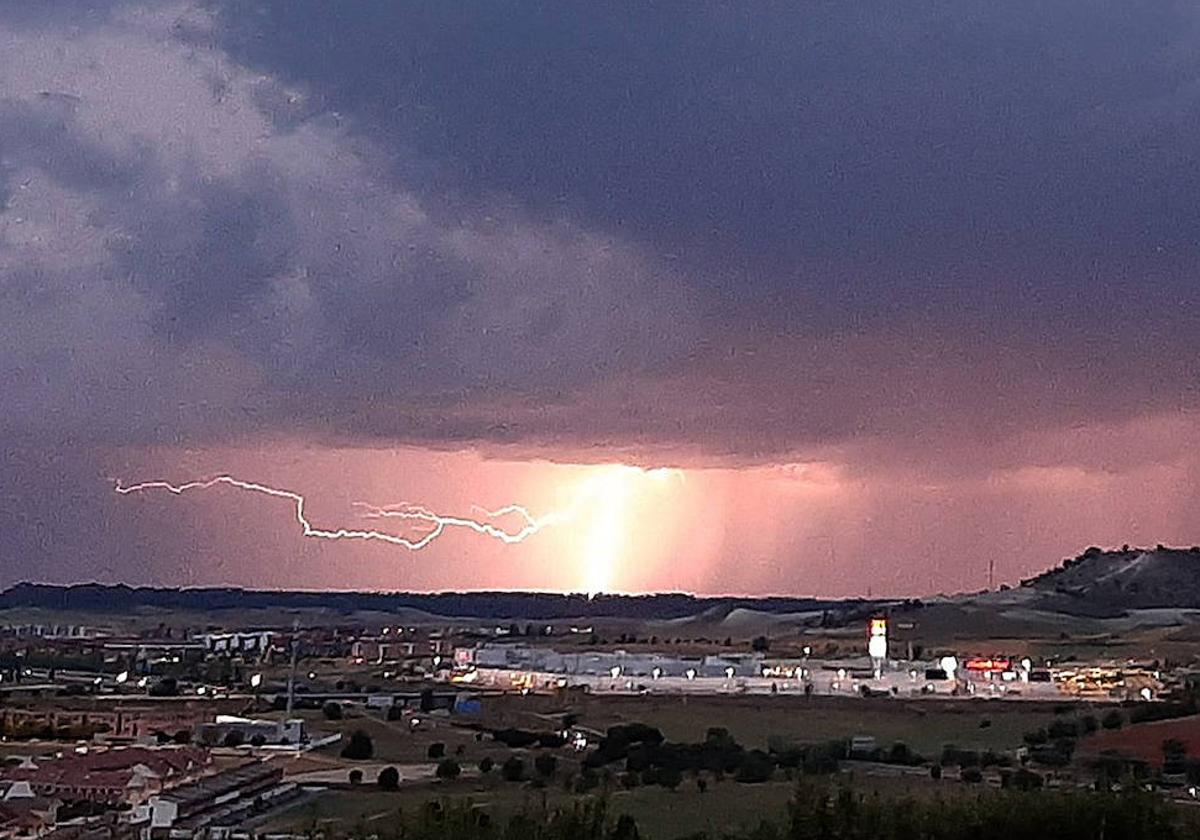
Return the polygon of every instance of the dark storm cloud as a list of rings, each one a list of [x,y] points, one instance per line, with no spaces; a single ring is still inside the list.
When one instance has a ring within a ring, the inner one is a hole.
[[[239,436],[246,427],[331,430],[373,438],[684,445],[757,457],[862,437],[899,438],[969,424],[996,433],[1194,405],[1195,356],[1184,338],[1197,325],[1194,133],[1200,89],[1197,13],[1187,4],[935,4],[931,6],[655,4],[636,13],[595,4],[264,4],[75,4],[38,17],[31,6],[13,7],[14,45],[30,49],[10,73],[0,128],[0,158],[12,232],[40,221],[71,246],[8,248],[9,298],[29,303],[9,319],[45,318],[35,351],[11,339],[9,373],[30,399],[71,398],[91,377],[81,349],[113,362],[123,381],[154,386],[144,422],[159,435]],[[59,422],[102,438],[125,406],[101,399],[82,415],[63,408]],[[74,294],[96,300],[73,317],[32,305]],[[37,378],[45,369],[61,371],[62,393]],[[72,49],[45,53],[57,36]]]
[[[576,3],[326,3],[313,0],[0,3],[0,562],[50,577],[91,576],[65,555],[89,548],[131,577],[161,574],[157,558],[119,559],[129,535],[105,501],[105,448],[275,446],[280,438],[361,447],[420,446],[583,461],[738,465],[820,460],[849,482],[882,482],[880,521],[901,518],[911,486],[956,485],[968,500],[991,482],[1162,471],[1193,491],[1199,381],[1200,189],[1200,13],[1184,2],[1004,3],[659,3],[628,6]],[[146,522],[169,556],[187,558],[156,520]]]
[[[1145,2],[880,4],[780,4],[668,3],[629,8],[604,4],[338,4],[269,0],[254,14],[233,3],[224,16],[223,41],[240,59],[311,86],[384,143],[415,149],[438,165],[423,185],[427,194],[505,192],[551,216],[568,207],[599,223],[681,248],[713,246],[788,258],[869,255],[903,262],[958,255],[970,249],[1188,246],[1200,215],[1187,197],[1195,183],[1194,156],[1200,64],[1196,59],[1197,15],[1194,4]]]

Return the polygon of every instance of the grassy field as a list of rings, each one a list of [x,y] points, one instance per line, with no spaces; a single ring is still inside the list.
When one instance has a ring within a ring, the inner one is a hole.
[[[487,780],[465,780],[406,788],[389,794],[366,786],[361,790],[332,790],[321,793],[317,798],[281,814],[257,829],[261,831],[307,831],[320,828],[338,834],[353,832],[359,826],[378,832],[394,825],[401,813],[412,814],[432,800],[467,803],[501,819],[519,812],[541,814],[580,801],[584,798],[567,792],[557,783],[537,790],[526,784],[505,783],[494,777]],[[615,788],[604,794],[612,815],[633,815],[646,838],[669,840],[702,832],[718,832],[756,827],[763,819],[780,822],[786,819],[786,807],[795,783],[783,780],[757,785],[744,785],[728,780],[717,782],[710,779],[707,790],[702,794],[690,777],[675,791],[653,785],[626,790]],[[908,795],[944,791],[952,793],[963,789],[955,782],[935,784],[926,779],[842,778],[844,782],[875,791]]]
[[[577,704],[583,724],[601,730],[616,723],[638,721],[659,727],[671,741],[701,741],[709,727],[724,726],[746,747],[765,748],[772,736],[799,743],[849,738],[858,735],[872,735],[882,747],[901,740],[924,755],[937,756],[946,743],[963,748],[1004,750],[1021,746],[1023,733],[1046,725],[1056,717],[1051,706],[1009,701],[904,701],[892,699],[680,696],[586,699]]]

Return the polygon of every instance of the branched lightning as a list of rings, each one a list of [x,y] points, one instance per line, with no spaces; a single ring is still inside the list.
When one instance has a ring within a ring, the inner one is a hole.
[[[427,525],[427,530],[417,539],[377,530],[344,528],[328,529],[315,527],[305,515],[305,496],[293,491],[242,480],[229,475],[220,475],[213,478],[176,485],[159,480],[124,486],[117,480],[115,492],[125,495],[161,489],[179,496],[191,490],[209,489],[221,484],[290,501],[294,504],[295,517],[305,537],[332,540],[355,540],[378,541],[412,550],[423,549],[444,533],[447,528],[464,528],[508,544],[519,543],[560,518],[556,513],[537,518],[520,505],[509,505],[493,511],[475,508],[487,517],[478,519],[439,514],[423,506],[406,503],[378,506],[356,501],[355,506],[363,511],[363,516],[370,519],[397,519]],[[516,530],[506,530],[493,521],[514,516],[522,525]]]

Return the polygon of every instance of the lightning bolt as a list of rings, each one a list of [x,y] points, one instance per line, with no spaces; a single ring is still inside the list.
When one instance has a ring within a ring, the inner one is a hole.
[[[242,490],[288,500],[294,504],[295,517],[304,537],[332,540],[353,540],[378,541],[415,551],[422,549],[444,534],[448,528],[464,528],[507,544],[519,543],[561,518],[557,513],[537,518],[521,505],[510,505],[491,512],[475,506],[486,518],[477,519],[439,514],[423,506],[407,503],[378,506],[360,502],[353,503],[368,519],[397,519],[427,525],[427,530],[418,538],[408,538],[384,531],[346,528],[329,529],[314,527],[305,514],[305,497],[297,492],[239,479],[229,475],[220,475],[213,478],[176,485],[159,480],[124,486],[118,479],[115,489],[118,494],[127,495],[161,489],[177,496],[195,490],[210,489],[218,485],[227,485]],[[494,522],[502,518],[516,518],[521,527],[507,531]]]

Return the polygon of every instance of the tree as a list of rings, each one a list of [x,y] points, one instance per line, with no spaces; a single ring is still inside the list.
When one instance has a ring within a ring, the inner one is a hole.
[[[677,768],[673,767],[663,767],[658,770],[656,781],[662,787],[674,790],[681,784],[683,779],[681,771]]]
[[[512,782],[519,782],[524,778],[525,772],[525,764],[518,756],[511,756],[502,764],[501,771],[504,780]]]
[[[493,769],[495,765],[494,761],[490,756],[486,756],[482,759],[481,759],[478,766],[481,773],[485,775],[490,773]]]
[[[764,635],[760,635],[753,638],[751,644],[752,650],[756,652],[766,652],[769,650],[770,644],[768,637]]]
[[[936,780],[940,780],[942,777],[942,768],[940,764],[935,764],[930,767],[930,775],[931,779]]]
[[[338,721],[344,719],[344,714],[341,704],[331,701],[323,705],[323,713],[326,720],[331,721]]]
[[[436,742],[431,744],[430,744],[427,750],[427,757],[431,759],[441,759],[445,754],[445,744],[440,742]]]
[[[1164,758],[1163,773],[1176,774],[1187,772],[1187,744],[1178,739],[1171,738],[1163,741],[1162,748]]]
[[[1111,730],[1116,730],[1121,728],[1124,722],[1124,719],[1120,711],[1116,709],[1112,709],[1103,716],[1101,723],[1104,729]]]
[[[430,712],[434,709],[435,701],[433,690],[429,688],[424,688],[420,694],[420,711],[424,713]]]
[[[341,757],[353,760],[369,760],[374,754],[373,742],[369,735],[361,730],[355,730],[341,752]]]
[[[437,778],[445,780],[452,780],[457,778],[461,773],[461,768],[458,762],[451,758],[444,758],[438,765],[436,771]]]
[[[351,770],[350,770],[348,775],[349,783],[353,785],[357,785],[361,783],[363,779],[363,774],[362,770],[356,768]]]
[[[545,778],[549,778],[553,776],[557,768],[557,759],[553,754],[543,753],[536,756],[534,760],[534,767],[538,774]]]
[[[1031,791],[1039,789],[1043,786],[1043,778],[1038,774],[1025,768],[1020,768],[1011,776],[1011,785],[1018,790],[1025,791]]]
[[[640,840],[640,834],[635,819],[627,814],[622,814],[618,819],[610,835],[610,840]]]
[[[387,791],[393,791],[398,790],[400,779],[399,771],[394,766],[389,766],[382,769],[379,773],[377,780],[378,787],[382,790]]]
[[[752,750],[746,754],[735,776],[735,780],[741,783],[748,783],[755,784],[770,781],[774,771],[774,763],[768,755],[758,750]]]

